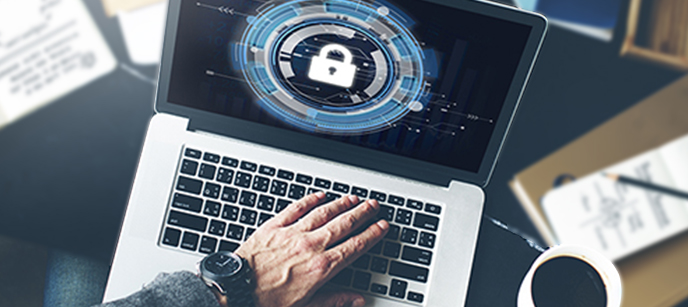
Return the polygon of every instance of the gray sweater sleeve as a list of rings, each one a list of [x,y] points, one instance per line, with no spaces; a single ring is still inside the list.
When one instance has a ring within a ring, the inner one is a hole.
[[[93,307],[220,307],[215,296],[200,278],[188,271],[182,271],[169,274],[165,273],[159,274],[154,281],[147,285],[141,290],[125,298]]]

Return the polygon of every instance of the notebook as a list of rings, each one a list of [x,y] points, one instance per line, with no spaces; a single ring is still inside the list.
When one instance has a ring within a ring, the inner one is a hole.
[[[363,293],[371,306],[452,306],[464,302],[484,200],[482,188],[487,183],[547,27],[544,17],[500,5],[477,2],[443,3],[413,0],[379,1],[174,1],[170,1],[156,103],[157,114],[151,119],[125,216],[105,295],[106,302],[133,293],[161,272],[191,270],[204,255],[219,250],[234,250],[259,227],[298,198],[322,190],[332,200],[350,193],[381,202],[379,218],[390,221],[390,232],[384,240],[331,280],[328,285]]]

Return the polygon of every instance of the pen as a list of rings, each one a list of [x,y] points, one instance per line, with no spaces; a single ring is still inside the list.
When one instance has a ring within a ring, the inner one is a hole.
[[[612,180],[642,188],[666,194],[681,198],[688,199],[688,192],[686,192],[667,187],[644,181],[616,174],[607,173],[605,176]]]

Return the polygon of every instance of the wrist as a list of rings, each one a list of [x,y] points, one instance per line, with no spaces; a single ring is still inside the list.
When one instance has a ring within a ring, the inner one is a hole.
[[[216,297],[219,304],[224,307],[255,307],[253,294],[255,286],[253,282],[253,272],[247,261],[239,256],[230,252],[222,251],[207,256],[198,263],[198,274],[202,280],[211,290]]]

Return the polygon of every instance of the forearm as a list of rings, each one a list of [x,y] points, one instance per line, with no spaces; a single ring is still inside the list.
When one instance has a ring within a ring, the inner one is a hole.
[[[155,280],[141,290],[125,298],[93,307],[173,307],[218,307],[220,306],[215,296],[209,288],[205,285],[201,279],[192,273],[184,271],[168,274],[163,273],[157,276]]]

